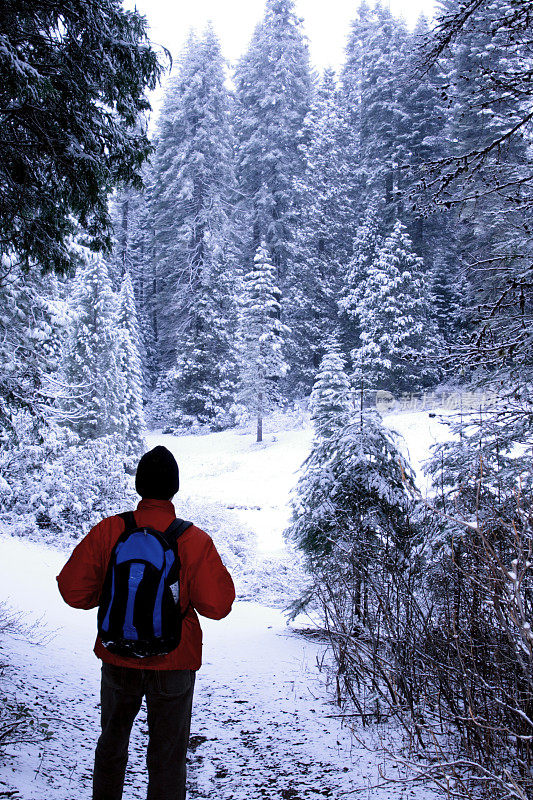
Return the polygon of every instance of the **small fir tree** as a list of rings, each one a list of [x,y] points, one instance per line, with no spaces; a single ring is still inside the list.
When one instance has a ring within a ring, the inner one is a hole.
[[[359,292],[355,309],[360,328],[361,347],[352,353],[354,363],[359,364],[367,383],[373,387],[399,391],[412,391],[435,382],[440,374],[436,361],[439,338],[431,307],[429,291],[424,274],[422,260],[414,254],[410,239],[404,226],[398,221],[377,255]]]
[[[244,278],[244,295],[241,316],[241,398],[245,406],[257,417],[257,441],[262,442],[263,415],[274,407],[279,398],[278,382],[288,369],[283,357],[284,338],[288,331],[287,327],[280,322],[280,293],[275,280],[275,270],[269,259],[265,244],[259,247],[254,260],[254,267]]]
[[[118,365],[118,342],[116,320],[116,297],[113,293],[106,263],[101,256],[80,248],[84,262],[77,271],[71,299],[72,317],[67,339],[63,364],[65,395],[60,401],[63,412],[70,427],[83,439],[93,439],[108,434],[121,433],[125,426],[121,416],[121,403],[125,393],[125,382]]]
[[[346,428],[351,418],[353,410],[349,380],[345,370],[344,360],[340,352],[339,346],[335,337],[330,337],[326,352],[322,359],[316,378],[310,400],[311,415],[314,426],[315,442],[322,442],[332,436],[336,430]]]
[[[321,365],[311,397],[311,403],[315,432],[311,453],[304,463],[292,501],[292,522],[287,534],[303,553],[314,581],[314,588],[304,602],[314,598],[322,602],[337,602],[343,595],[354,599],[354,605],[345,611],[355,619],[364,620],[365,610],[366,583],[373,570],[404,557],[409,547],[410,533],[409,519],[410,491],[414,486],[410,469],[398,450],[392,436],[383,426],[378,414],[361,410],[356,414],[350,407],[348,381],[337,347],[330,345]]]

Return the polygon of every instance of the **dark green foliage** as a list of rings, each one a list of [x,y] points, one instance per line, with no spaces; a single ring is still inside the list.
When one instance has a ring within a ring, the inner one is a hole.
[[[144,90],[154,88],[162,68],[146,37],[146,21],[136,12],[124,11],[119,0],[50,0],[44,3],[33,0],[4,0],[0,7],[0,233],[0,253],[3,263],[12,258],[26,268],[35,265],[65,273],[71,265],[67,239],[79,223],[94,249],[111,245],[107,201],[110,190],[122,183],[139,183],[139,168],[151,149],[146,135],[134,129],[139,114],[149,108]]]

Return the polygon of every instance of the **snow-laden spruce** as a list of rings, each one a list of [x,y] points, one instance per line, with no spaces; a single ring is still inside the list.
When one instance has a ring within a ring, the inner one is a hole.
[[[204,422],[221,421],[234,400],[235,380],[236,271],[231,213],[235,201],[234,144],[230,121],[230,99],[225,83],[224,63],[215,33],[210,25],[201,37],[191,34],[181,55],[175,75],[171,78],[158,126],[150,202],[152,228],[154,232],[152,270],[156,277],[154,298],[155,344],[165,383],[159,386],[169,395],[169,412],[178,411]]]
[[[338,604],[343,596],[353,604],[342,603],[346,614],[362,620],[367,612],[365,602],[367,583],[374,569],[382,569],[385,564],[401,560],[409,551],[411,533],[409,513],[414,485],[410,469],[376,411],[353,410],[348,381],[336,343],[332,340],[322,361],[311,397],[311,407],[315,433],[311,453],[304,463],[292,500],[292,522],[286,534],[303,552],[313,580],[309,593],[302,598],[303,605],[311,600],[319,603],[327,615],[328,603]],[[346,582],[354,589],[347,593]]]
[[[351,354],[358,374],[368,387],[404,392],[412,391],[436,382],[439,375],[437,356],[439,347],[437,330],[428,296],[429,291],[424,275],[422,260],[414,253],[411,241],[404,226],[398,221],[367,269],[366,277],[359,288],[354,311],[360,328],[360,347]]]
[[[288,370],[283,351],[284,339],[288,332],[288,328],[280,322],[280,291],[276,284],[275,269],[271,262],[265,244],[258,248],[252,269],[245,275],[243,283],[243,294],[239,334],[241,370],[239,399],[249,412],[257,418],[257,442],[262,441],[262,428],[264,415],[273,409],[280,399],[279,390],[279,380]]]
[[[239,209],[250,218],[244,257],[250,258],[263,240],[266,244],[276,267],[280,270],[280,277],[284,279],[288,256],[288,246],[292,237],[293,185],[296,178],[302,174],[304,163],[299,145],[303,143],[303,123],[310,106],[312,88],[308,46],[303,33],[301,21],[295,13],[293,0],[266,0],[264,17],[255,30],[247,52],[236,66],[236,127],[238,143],[238,164],[242,204]]]
[[[288,264],[287,286],[282,306],[291,327],[291,334],[287,342],[287,357],[291,366],[289,378],[290,390],[297,395],[310,393],[324,348],[324,344],[335,323],[337,297],[345,263],[349,260],[352,249],[355,186],[353,182],[352,157],[348,157],[347,148],[346,123],[340,103],[338,87],[333,70],[326,70],[314,96],[312,106],[304,122],[302,151],[305,159],[305,171],[294,183],[294,239]]]

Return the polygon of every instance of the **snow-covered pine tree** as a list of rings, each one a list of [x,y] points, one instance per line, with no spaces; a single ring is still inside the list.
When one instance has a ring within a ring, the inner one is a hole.
[[[143,408],[142,385],[142,370],[139,352],[140,340],[135,300],[131,278],[128,270],[124,275],[118,300],[117,333],[117,365],[119,373],[122,378],[123,392],[119,404],[119,417],[121,425],[121,435],[124,441],[125,465],[130,470],[134,470],[139,459],[145,448],[144,436],[146,428]]]
[[[353,253],[343,276],[338,303],[339,313],[345,320],[345,330],[352,350],[360,347],[360,336],[359,319],[357,309],[365,289],[365,285],[370,269],[383,242],[384,227],[383,223],[384,211],[378,199],[374,198],[370,200],[361,222],[357,229],[352,247]]]
[[[349,380],[345,370],[344,360],[341,354],[337,338],[331,335],[328,342],[316,376],[310,400],[311,417],[314,424],[315,440],[317,444],[328,439],[339,429],[344,429],[349,423],[353,415],[353,405]]]
[[[276,271],[269,258],[266,246],[261,244],[255,256],[253,268],[244,276],[240,326],[240,356],[241,382],[240,399],[247,409],[257,417],[257,442],[262,441],[264,415],[275,406],[279,399],[279,381],[288,369],[283,353],[284,339],[288,331],[287,327],[280,322],[280,291],[277,286],[275,277]]]
[[[346,126],[339,109],[338,89],[334,70],[325,70],[310,111],[305,121],[304,137],[306,144],[304,148],[305,172],[295,183],[295,229],[288,269],[283,306],[283,316],[290,320],[291,334],[287,342],[287,359],[291,367],[286,379],[287,392],[297,396],[307,395],[311,389],[324,349],[324,343],[329,332],[335,324],[337,295],[343,267],[350,257],[352,244],[354,215],[350,166],[353,160],[352,150],[346,147]]]
[[[353,419],[353,409],[350,402],[350,384],[336,339],[330,338],[319,367],[310,400],[310,405],[314,427],[314,435],[311,453],[303,464],[300,476],[292,498],[292,523],[286,534],[304,554],[311,571],[317,570],[330,555],[338,532],[335,503],[336,476],[331,468],[331,457],[334,451],[331,441],[337,441]]]
[[[401,175],[399,167],[402,162],[403,148],[400,134],[405,115],[402,103],[402,87],[405,80],[405,70],[407,33],[403,24],[392,16],[389,10],[377,4],[372,10],[363,2],[358,10],[358,14],[352,25],[341,78],[343,106],[350,123],[358,167],[358,179],[361,207],[365,208],[370,197],[377,196],[383,201],[387,225],[391,224],[398,211],[397,205],[401,190]]]
[[[352,145],[343,149],[350,155],[343,165],[343,172],[350,175],[355,194],[351,201],[353,250],[344,261],[344,271],[339,300],[345,350],[353,350],[358,346],[360,333],[354,311],[364,275],[364,263],[376,245],[375,241],[366,245],[363,239],[390,231],[396,218],[401,218],[409,232],[415,254],[425,255],[424,270],[429,273],[439,248],[449,247],[452,237],[443,222],[442,215],[427,219],[413,207],[411,195],[415,183],[420,177],[417,169],[421,159],[442,150],[439,135],[444,125],[441,96],[434,70],[426,74],[420,62],[419,40],[427,27],[421,19],[415,33],[409,34],[403,24],[392,16],[389,10],[379,5],[372,7],[362,2],[353,22],[341,76],[341,109],[346,122],[346,141]]]
[[[71,297],[72,318],[65,344],[65,352],[62,361],[62,379],[65,385],[60,403],[65,420],[69,426],[82,440],[93,439],[109,434],[119,434],[125,429],[125,422],[121,417],[121,402],[125,392],[125,383],[118,366],[118,341],[116,317],[116,297],[113,293],[106,263],[102,256],[80,247],[79,251],[83,261],[77,270]]]
[[[249,235],[243,250],[243,263],[249,263],[262,241],[266,244],[276,267],[282,290],[289,258],[288,245],[293,235],[293,188],[295,180],[303,174],[304,163],[299,145],[303,143],[304,119],[309,110],[311,98],[311,80],[307,42],[303,34],[301,22],[294,13],[294,0],[267,0],[264,18],[256,28],[248,50],[237,66],[235,79],[237,103],[238,173],[243,200],[240,211],[249,217]]]
[[[408,512],[413,485],[411,471],[398,450],[391,435],[383,426],[379,414],[351,408],[349,383],[337,345],[331,342],[322,362],[311,397],[311,403],[315,432],[311,454],[304,463],[292,500],[292,523],[286,534],[303,553],[314,580],[314,588],[305,600],[316,599],[328,611],[348,617],[354,622],[364,620],[366,610],[366,581],[374,569],[381,570],[408,550],[410,533]]]
[[[368,272],[360,292],[355,310],[360,328],[361,347],[352,353],[353,363],[359,365],[366,383],[374,388],[381,388],[403,392],[415,391],[436,382],[439,376],[439,369],[435,359],[438,349],[438,335],[422,260],[414,254],[411,241],[402,223],[397,221],[392,232],[384,242]]]
[[[232,335],[233,313],[220,313],[234,296],[231,285],[233,233],[231,216],[235,187],[232,133],[229,120],[229,100],[220,45],[210,25],[202,37],[190,36],[182,54],[177,71],[170,83],[158,126],[153,175],[150,179],[150,223],[154,228],[152,284],[154,289],[154,329],[161,367],[165,371],[175,367],[176,357],[185,358],[192,374],[196,369],[203,374],[203,382],[209,381],[209,365],[220,364],[223,371],[231,357],[227,344]],[[209,387],[204,387],[194,399],[183,398],[186,406],[195,405],[204,418],[212,416]],[[203,341],[208,351],[201,354],[195,344],[196,333],[212,323],[215,316],[219,328]],[[219,390],[220,372],[214,370],[210,389],[214,395]],[[175,398],[177,403],[190,389],[182,384]],[[229,292],[223,299],[220,292]]]

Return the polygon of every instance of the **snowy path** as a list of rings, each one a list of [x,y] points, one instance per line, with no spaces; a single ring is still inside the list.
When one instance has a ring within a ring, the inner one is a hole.
[[[204,666],[198,674],[190,751],[189,783],[191,800],[313,800],[324,798],[362,797],[366,800],[434,800],[430,790],[388,786],[375,790],[368,787],[380,782],[379,769],[391,771],[380,756],[358,744],[342,726],[315,663],[323,658],[324,646],[289,629],[280,611],[251,602],[237,602],[229,618],[220,622],[204,621]],[[41,628],[29,637],[3,636],[0,640],[0,661],[11,665],[1,681],[15,701],[27,704],[50,728],[54,737],[46,743],[24,744],[10,752],[6,765],[0,766],[0,797],[18,800],[83,800],[90,797],[92,758],[98,730],[99,663],[92,653],[96,623],[95,612],[80,612],[65,606],[57,592],[55,578],[66,557],[56,549],[0,535],[0,598],[26,614],[29,621],[42,617]],[[308,453],[311,435],[306,429],[270,434],[260,447],[237,431],[198,437],[151,437],[151,444],[161,441],[174,450],[180,462],[184,496],[202,502],[202,498],[225,512],[236,516],[256,533],[259,552],[274,555],[283,551],[282,531],[288,519],[287,501],[298,467]],[[143,800],[147,788],[144,767],[146,723],[142,710],[132,736],[124,800]],[[426,448],[425,439],[434,433],[414,418],[402,420],[404,428],[417,431],[421,455]],[[356,735],[370,744],[376,732],[367,728]],[[392,741],[392,734],[386,728],[379,733]]]
[[[219,623],[205,621],[205,663],[198,677],[191,743],[189,779],[191,798],[225,800],[265,798],[276,800],[312,800],[323,797],[338,798],[351,789],[365,787],[377,777],[377,766],[371,753],[354,748],[347,731],[342,729],[315,666],[323,648],[288,630],[280,613],[253,603],[238,603],[229,618]],[[30,644],[22,638],[4,640],[12,668],[7,676],[7,684],[18,700],[32,706],[54,731],[54,738],[45,744],[27,745],[12,751],[11,765],[0,767],[0,796],[28,800],[79,800],[90,797],[90,774],[98,721],[98,663],[91,651],[95,622],[95,613],[76,611],[63,605],[55,588],[55,576],[65,557],[56,550],[4,536],[0,540],[0,583],[3,597],[33,618],[42,614],[47,630],[55,629],[54,638],[40,645]],[[125,798],[141,800],[145,793],[144,756],[145,718],[140,714],[132,740]],[[397,794],[389,788],[363,796],[383,799]],[[22,579],[23,566],[29,579]]]

